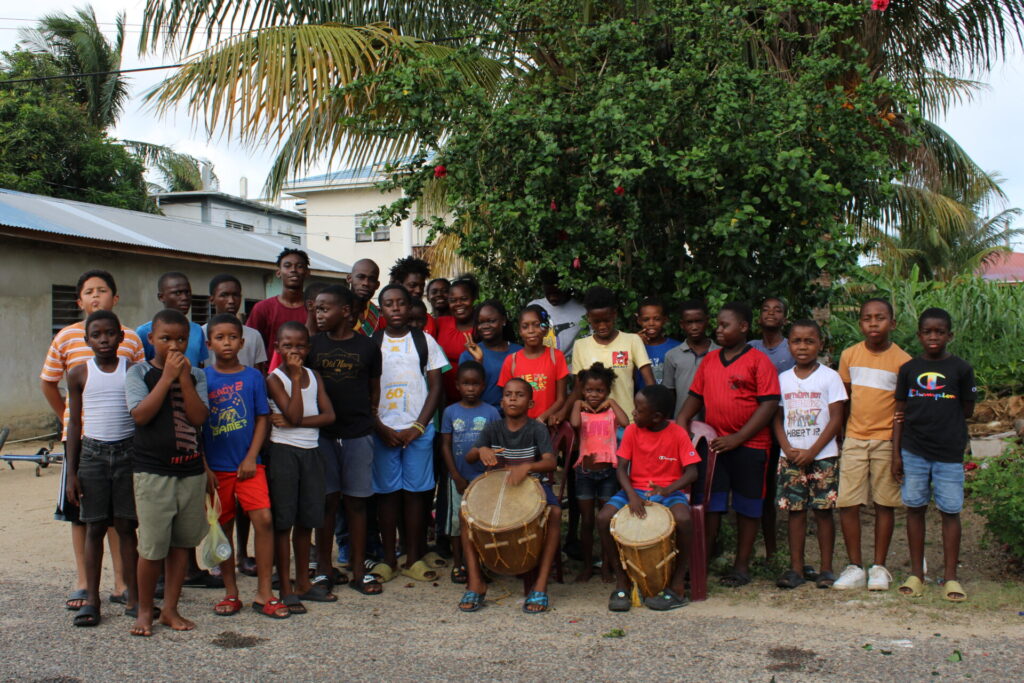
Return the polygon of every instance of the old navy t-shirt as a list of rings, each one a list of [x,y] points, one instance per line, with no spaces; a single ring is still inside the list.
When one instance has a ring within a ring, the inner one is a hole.
[[[209,406],[209,414],[202,431],[207,464],[211,470],[221,472],[235,472],[244,459],[253,441],[257,416],[270,414],[265,381],[260,371],[245,366],[239,373],[223,373],[212,367],[206,367],[204,371],[206,378],[206,389]]]
[[[963,402],[975,402],[977,392],[973,368],[964,360],[954,355],[941,360],[929,360],[919,357],[913,358],[902,366],[897,373],[895,400],[905,401],[903,433],[901,447],[927,460],[953,463],[962,462],[968,439],[966,420],[963,410]]]
[[[371,380],[380,379],[382,372],[382,356],[380,348],[372,339],[358,333],[345,340],[332,339],[325,332],[312,337],[308,365],[319,373],[335,413],[335,422],[320,429],[323,433],[334,438],[358,438],[372,433],[374,427],[370,391]]]

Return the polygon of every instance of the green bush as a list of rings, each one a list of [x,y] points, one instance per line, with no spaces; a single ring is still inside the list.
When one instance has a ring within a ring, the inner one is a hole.
[[[1024,449],[1019,444],[1009,448],[1000,456],[984,458],[978,462],[979,466],[967,480],[966,491],[972,501],[973,509],[986,519],[986,528],[996,540],[1007,545],[1015,558],[1024,559]]]
[[[950,345],[950,351],[964,358],[974,366],[980,391],[988,397],[1018,393],[1024,390],[1024,358],[1019,351],[1024,335],[1024,318],[1019,314],[1024,308],[1024,286],[996,283],[973,277],[944,282],[922,280],[916,267],[909,278],[891,279],[862,270],[854,280],[847,282],[840,295],[833,298],[829,323],[831,345],[836,357],[845,348],[863,339],[858,324],[859,304],[867,298],[878,297],[888,299],[895,307],[897,326],[892,339],[911,354],[919,353],[920,347],[916,335],[918,315],[928,307],[939,307],[949,311],[953,321],[954,340]]]

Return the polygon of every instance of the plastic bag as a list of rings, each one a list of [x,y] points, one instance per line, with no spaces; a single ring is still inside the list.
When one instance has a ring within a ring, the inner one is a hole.
[[[200,546],[197,559],[201,567],[205,569],[212,569],[231,557],[232,551],[230,543],[219,522],[221,511],[219,495],[208,496],[206,502],[206,513],[209,530]]]

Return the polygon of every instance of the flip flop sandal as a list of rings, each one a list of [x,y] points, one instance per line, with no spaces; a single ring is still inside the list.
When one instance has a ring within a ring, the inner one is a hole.
[[[458,606],[459,610],[463,612],[477,612],[485,606],[485,594],[477,593],[473,591],[466,591],[463,595]],[[464,605],[469,605],[468,607]]]
[[[525,599],[522,609],[524,613],[531,614],[537,614],[549,611],[549,599],[546,593],[538,591],[531,591]],[[529,609],[530,606],[539,606],[542,608],[533,610]]]
[[[282,598],[281,602],[288,607],[291,614],[296,615],[306,614],[307,610],[300,600],[299,596],[293,593],[290,593]]]
[[[776,582],[777,587],[785,589],[794,589],[804,584],[806,579],[795,571],[790,569],[785,572]]]
[[[267,603],[263,604],[256,602],[251,603],[253,610],[269,618],[276,619],[288,619],[291,615],[290,608],[278,599],[270,599]]]
[[[381,562],[376,563],[368,559],[365,565],[368,572],[377,577],[380,582],[385,583],[389,582],[395,578],[398,574],[396,570],[391,568],[387,563]]]
[[[129,596],[128,590],[126,590],[121,593],[112,593],[109,597],[109,602],[116,604],[127,604]]]
[[[322,575],[315,578],[311,588],[299,596],[301,600],[315,602],[336,602],[338,597],[330,592],[330,582],[327,576]]]
[[[830,571],[824,571],[819,573],[816,582],[816,587],[820,589],[827,589],[832,587],[836,579],[835,575]]]
[[[818,573],[812,565],[807,564],[802,567],[803,578],[809,581],[815,581],[818,577]]]
[[[362,578],[353,580],[349,585],[352,589],[363,595],[378,595],[382,594],[382,585],[378,579],[371,574],[365,574]],[[370,590],[375,587],[377,590]]]
[[[331,571],[329,575],[331,581],[335,586],[348,584],[350,580],[348,576],[337,568],[335,567],[331,567]]]
[[[86,589],[77,589],[70,593],[66,601],[66,609],[70,611],[77,611],[85,605],[85,601],[89,595]],[[72,605],[74,604],[71,603],[81,603]]]
[[[646,598],[643,603],[650,609],[657,611],[666,611],[680,608],[685,606],[690,602],[687,598],[678,594],[670,588],[666,588],[657,595]]]
[[[445,568],[449,563],[436,552],[432,551],[426,554],[422,559],[429,567],[436,569]]]
[[[244,557],[238,564],[238,571],[246,576],[255,577],[257,576],[257,567],[254,558],[248,557]]]
[[[452,568],[450,575],[451,582],[455,584],[466,584],[468,581],[468,571],[466,565],[460,565]]]
[[[627,591],[617,590],[611,593],[609,600],[608,607],[609,611],[618,612],[628,612],[631,608],[631,599],[629,594]]]
[[[417,561],[410,566],[402,569],[401,574],[409,578],[419,581],[435,581],[438,577],[437,571],[429,567],[422,559]]]
[[[967,595],[961,584],[956,580],[949,580],[944,583],[943,591],[945,599],[952,602],[962,602],[967,599]]]
[[[138,618],[138,606],[134,606],[126,609],[125,608],[124,615],[133,618]],[[153,612],[152,617],[154,621],[160,617],[161,613],[161,608],[158,606],[153,606]]]
[[[734,570],[733,570],[721,578],[719,582],[722,586],[730,588],[736,588],[744,586],[751,582],[750,576],[744,573]]]
[[[73,624],[77,627],[93,627],[99,625],[101,618],[98,606],[89,604],[85,604],[78,610],[73,618]]]
[[[237,596],[228,596],[215,605],[214,609],[214,613],[219,616],[233,616],[239,613],[243,608],[243,604]],[[228,608],[225,610],[220,608]]]
[[[914,575],[910,575],[898,588],[898,592],[905,597],[916,598],[922,597],[924,593],[924,585],[921,579]]]

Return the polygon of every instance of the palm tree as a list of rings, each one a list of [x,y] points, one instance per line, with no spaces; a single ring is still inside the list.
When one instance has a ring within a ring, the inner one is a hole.
[[[124,13],[118,14],[115,21],[115,34],[113,42],[109,41],[100,29],[93,8],[88,6],[75,10],[75,14],[49,14],[40,19],[36,28],[20,31],[20,48],[52,56],[65,73],[84,73],[111,72],[120,69],[124,35]],[[74,87],[77,100],[85,107],[90,121],[98,130],[107,130],[113,126],[123,111],[129,95],[127,78],[117,72],[84,77],[75,81]]]
[[[146,164],[147,168],[159,178],[160,183],[149,182],[149,193],[197,191],[207,189],[217,189],[219,183],[211,162],[177,151],[170,147],[141,141],[123,140],[123,144]]]

